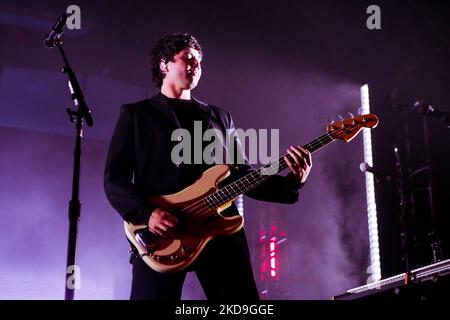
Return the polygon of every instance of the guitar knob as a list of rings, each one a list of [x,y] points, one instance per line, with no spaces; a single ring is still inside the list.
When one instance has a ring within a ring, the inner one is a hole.
[[[358,124],[363,124],[367,122],[366,118],[362,116],[359,117],[354,119],[354,122]]]
[[[178,256],[174,254],[170,256],[170,258],[173,262],[174,261],[178,258]]]
[[[180,253],[184,255],[184,254],[189,253],[190,250],[189,247],[184,246],[180,248]]]

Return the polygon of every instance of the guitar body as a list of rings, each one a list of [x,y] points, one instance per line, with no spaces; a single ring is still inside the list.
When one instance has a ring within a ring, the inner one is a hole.
[[[229,176],[230,172],[228,165],[217,165],[204,172],[196,182],[184,189],[174,194],[153,197],[149,199],[150,203],[176,216],[179,222],[175,234],[167,238],[163,238],[151,233],[146,225],[134,225],[124,221],[125,232],[128,238],[145,262],[153,269],[159,272],[164,273],[179,271],[186,268],[193,263],[207,243],[214,237],[233,234],[241,229],[243,225],[243,217],[239,215],[230,217],[225,217],[219,213],[231,205],[233,199],[218,208],[211,206],[203,199],[218,190],[217,184]]]

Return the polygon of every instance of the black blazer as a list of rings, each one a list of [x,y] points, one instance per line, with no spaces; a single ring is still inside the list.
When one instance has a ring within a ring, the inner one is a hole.
[[[174,112],[168,104],[167,98],[160,93],[153,98],[122,106],[120,115],[110,144],[104,174],[104,187],[107,198],[116,211],[127,221],[146,224],[151,213],[155,208],[145,200],[152,196],[174,193],[191,184],[196,179],[188,178],[182,171],[188,169],[188,164],[175,165],[171,159],[171,150],[178,141],[171,141],[171,135],[174,130],[180,127]],[[257,200],[285,203],[295,203],[298,199],[298,191],[301,185],[291,173],[286,176],[274,175],[266,182],[245,194]],[[214,106],[193,99],[200,112],[202,119],[206,125],[213,123],[224,132],[228,129],[234,129],[233,121],[229,112]],[[243,165],[233,165],[231,179],[235,179],[249,172],[253,168],[247,163]],[[226,210],[230,214],[238,214],[235,205]]]

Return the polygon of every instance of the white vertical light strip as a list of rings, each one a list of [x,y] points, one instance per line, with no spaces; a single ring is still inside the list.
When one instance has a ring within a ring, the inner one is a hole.
[[[242,216],[244,216],[244,203],[243,196],[241,193],[236,199],[235,203],[239,213]]]
[[[377,212],[375,197],[374,175],[366,171],[365,173],[367,208],[368,220],[369,236],[370,254],[371,264],[369,270],[371,275],[367,281],[367,283],[378,281],[381,279],[381,270],[378,233]],[[364,160],[368,165],[373,166],[372,150],[371,133],[370,129],[363,129]],[[366,84],[362,86],[360,91],[361,95],[361,108],[362,114],[370,114],[369,89],[367,84]]]

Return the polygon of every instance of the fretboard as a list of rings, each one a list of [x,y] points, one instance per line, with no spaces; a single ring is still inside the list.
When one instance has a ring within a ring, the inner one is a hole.
[[[285,154],[284,156],[273,162],[272,162],[265,166],[255,170],[252,170],[251,172],[221,188],[215,192],[204,198],[204,200],[209,207],[213,208],[217,208],[234,199],[239,195],[247,192],[266,181],[272,176],[288,168],[288,165],[284,158],[286,157],[293,160],[289,154]],[[321,136],[302,146],[304,148],[312,153],[334,141],[330,134],[326,133]]]

